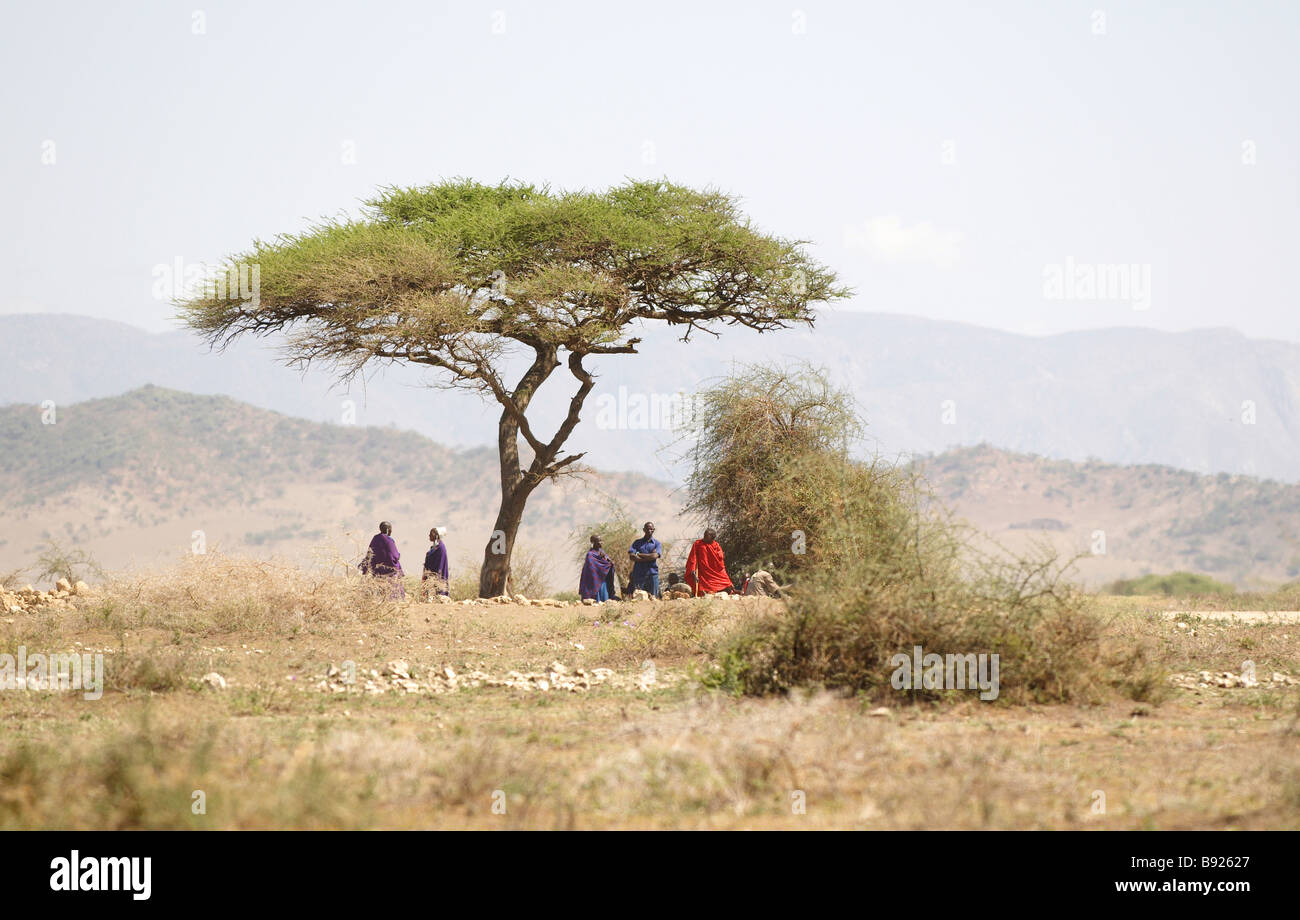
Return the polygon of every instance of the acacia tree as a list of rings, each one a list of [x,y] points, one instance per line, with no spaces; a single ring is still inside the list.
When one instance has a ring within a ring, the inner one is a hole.
[[[733,196],[661,182],[629,182],[602,192],[561,193],[525,184],[484,185],[469,181],[450,181],[424,187],[383,189],[358,217],[326,221],[299,235],[285,235],[229,259],[224,270],[233,278],[255,266],[255,296],[213,288],[180,303],[181,319],[219,349],[243,334],[286,333],[286,361],[300,368],[323,361],[345,381],[373,362],[410,362],[442,371],[439,385],[469,388],[501,405],[498,432],[501,502],[480,575],[480,596],[497,596],[506,589],[511,555],[527,500],[540,483],[572,469],[583,454],[563,452],[593,385],[591,357],[637,352],[639,323],[657,321],[683,327],[683,342],[698,329],[713,334],[727,323],[765,331],[813,321],[812,305],[847,296],[833,274],[806,255],[801,242],[760,233],[740,211]],[[566,366],[574,385],[566,417],[549,438],[532,427],[527,410],[540,385],[558,368]],[[522,353],[529,366],[514,380],[504,379],[508,359]]]

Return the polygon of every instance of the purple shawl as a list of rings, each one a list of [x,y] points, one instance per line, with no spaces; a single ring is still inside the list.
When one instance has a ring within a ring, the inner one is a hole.
[[[582,598],[605,599],[614,596],[614,563],[600,551],[593,549],[587,553],[580,578],[579,594]],[[606,589],[605,598],[600,597],[602,586]]]
[[[433,545],[427,553],[423,565],[423,580],[431,576],[435,576],[439,579],[442,586],[438,592],[444,595],[448,593],[445,587],[448,581],[449,568],[448,563],[448,556],[444,542],[440,540],[437,544]]]
[[[362,572],[379,577],[404,574],[400,564],[400,554],[394,540],[390,535],[378,533],[371,540],[368,551],[360,566]]]

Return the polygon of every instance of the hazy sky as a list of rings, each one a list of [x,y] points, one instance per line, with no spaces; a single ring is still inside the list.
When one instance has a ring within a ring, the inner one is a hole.
[[[166,329],[173,308],[154,297],[155,266],[207,262],[325,215],[351,210],[376,187],[464,176],[495,182],[507,176],[564,187],[602,187],[633,175],[718,187],[743,196],[747,210],[766,230],[804,239],[858,291],[851,308],[960,320],[1029,334],[1135,323],[1169,330],[1228,325],[1253,336],[1300,340],[1294,265],[1300,242],[1300,3],[1283,3],[824,3],[397,2],[19,2],[6,3],[0,40],[0,222],[1,312],[78,312]],[[1108,277],[1112,288],[1088,291],[1087,277]]]

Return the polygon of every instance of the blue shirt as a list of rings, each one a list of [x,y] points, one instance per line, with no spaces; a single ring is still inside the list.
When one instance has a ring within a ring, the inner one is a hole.
[[[652,537],[648,538],[643,536],[632,543],[630,549],[631,553],[655,553],[662,554],[662,544]],[[659,572],[658,565],[658,558],[652,561],[642,561],[638,560],[634,562],[632,573],[633,578],[648,574],[657,576]]]

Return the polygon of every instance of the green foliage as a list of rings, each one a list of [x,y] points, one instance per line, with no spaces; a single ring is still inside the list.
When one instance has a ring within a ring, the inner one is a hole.
[[[1163,575],[1150,574],[1134,579],[1118,580],[1107,586],[1106,593],[1125,596],[1144,595],[1161,595],[1178,597],[1201,595],[1227,595],[1234,594],[1236,590],[1234,586],[1217,581],[1207,575],[1181,571]]]
[[[489,186],[460,179],[419,188],[389,188],[367,203],[361,218],[324,222],[301,234],[283,236],[228,259],[226,269],[257,265],[260,291],[254,304],[212,290],[179,305],[184,322],[218,344],[244,333],[260,334],[295,326],[291,349],[295,362],[327,361],[351,374],[371,359],[412,361],[448,370],[455,383],[479,390],[523,413],[528,403],[499,379],[500,362],[512,340],[545,355],[544,380],[560,347],[578,355],[635,351],[632,323],[643,319],[706,325],[723,320],[765,330],[812,319],[811,304],[847,296],[829,271],[808,258],[800,243],[759,233],[740,212],[734,198],[712,190],[698,191],[664,182],[631,182],[604,192],[559,192],[524,184]]]

